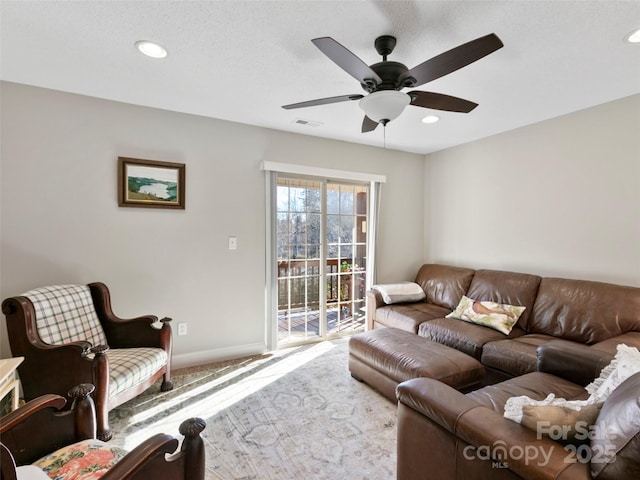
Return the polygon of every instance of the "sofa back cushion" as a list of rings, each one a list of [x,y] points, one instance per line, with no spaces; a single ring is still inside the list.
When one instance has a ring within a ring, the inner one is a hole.
[[[31,290],[23,294],[31,301],[34,306],[37,332],[43,342],[53,345],[58,345],[78,341],[89,341],[93,346],[102,345],[107,345],[107,339],[95,309],[89,287],[85,285],[54,285]]]
[[[527,331],[528,320],[536,297],[541,279],[539,276],[527,274],[493,270],[476,270],[466,296],[478,301],[490,301],[509,305],[526,307],[515,326]]]
[[[640,389],[640,373],[636,373],[616,388],[606,400],[594,425],[591,446],[592,459],[591,466],[592,478],[600,480],[640,478],[640,397],[638,393]]]
[[[640,288],[589,281],[553,278],[542,278],[528,326],[530,332],[545,334],[590,345],[632,331],[640,331]]]
[[[416,276],[415,282],[421,286],[425,293],[426,297],[425,301],[437,305],[444,307],[450,310],[454,310],[462,297],[467,291],[475,272],[473,269],[443,265],[433,264],[425,264],[420,269]]]

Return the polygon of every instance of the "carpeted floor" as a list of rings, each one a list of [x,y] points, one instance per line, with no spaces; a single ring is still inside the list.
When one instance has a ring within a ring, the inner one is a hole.
[[[173,375],[174,391],[161,393],[157,384],[144,394],[113,410],[109,415],[114,437],[110,443],[130,449],[152,434],[162,432],[179,437],[178,426],[184,419],[195,416],[204,418],[208,424],[203,434],[207,449],[206,478],[213,480],[344,480],[387,480],[396,478],[396,406],[366,386],[352,379],[348,371],[348,339],[342,339],[289,349],[261,356],[175,371]]]

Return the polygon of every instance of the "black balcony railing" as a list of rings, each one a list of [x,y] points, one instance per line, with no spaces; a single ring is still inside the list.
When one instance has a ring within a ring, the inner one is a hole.
[[[278,262],[278,310],[282,310],[302,308],[313,310],[319,309],[320,303],[320,259],[308,259],[306,260],[287,260]],[[364,269],[354,266],[338,259],[327,259],[326,268],[326,300],[328,304],[346,302],[363,299],[365,295],[365,274]]]

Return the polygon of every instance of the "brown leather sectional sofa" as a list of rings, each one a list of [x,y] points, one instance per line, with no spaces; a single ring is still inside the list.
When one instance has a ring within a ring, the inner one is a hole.
[[[565,399],[587,399],[585,387],[615,355],[617,345],[621,343],[640,348],[640,288],[588,281],[544,277],[521,273],[427,264],[422,266],[415,279],[427,296],[421,302],[386,304],[377,290],[367,292],[367,318],[369,329],[396,328],[455,349],[479,361],[486,370],[484,386],[465,393],[433,378],[417,378],[399,383],[397,387],[398,409],[398,480],[447,479],[617,479],[640,478],[640,374],[636,374],[621,385],[604,404],[596,422],[614,430],[615,441],[600,446],[614,456],[593,458],[603,452],[590,446],[582,460],[572,461],[572,451],[560,443],[503,417],[505,403],[509,397],[524,395],[541,401],[550,393]],[[526,309],[509,335],[479,325],[444,317],[455,309],[463,295],[475,300],[522,306]],[[376,358],[366,366],[373,371],[397,357],[408,365],[412,365],[412,351],[384,359]],[[373,345],[379,357],[384,353],[384,345]],[[413,348],[419,348],[423,342],[404,341]],[[386,364],[386,374],[394,369]]]
[[[438,343],[446,345],[474,357],[483,364],[486,370],[487,384],[536,371],[536,348],[545,343],[557,339],[589,346],[594,349],[615,355],[617,344],[622,343],[640,348],[640,288],[589,281],[542,277],[530,274],[491,270],[482,270],[434,264],[424,264],[416,275],[415,282],[422,287],[426,295],[425,301],[386,305],[377,289],[367,291],[367,321],[369,329],[391,327],[411,332]],[[455,309],[463,295],[478,301],[493,301],[499,303],[527,307],[508,336],[489,328],[454,319],[444,317]]]
[[[604,403],[593,426],[582,426],[584,442],[565,446],[559,440],[563,436],[549,427],[533,430],[503,417],[504,405],[509,397],[524,395],[540,401],[550,393],[569,400],[583,400],[589,397],[584,387],[612,357],[603,352],[559,341],[550,341],[539,348],[539,370],[464,394],[441,382],[427,378],[418,378],[401,383],[397,388],[398,407],[397,480],[423,480],[430,479],[463,480],[484,479],[624,480],[640,478],[640,373],[636,373],[621,384]]]

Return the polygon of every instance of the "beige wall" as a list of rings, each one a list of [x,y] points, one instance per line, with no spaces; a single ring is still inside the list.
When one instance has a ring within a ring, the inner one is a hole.
[[[219,358],[256,352],[265,347],[265,175],[258,167],[263,160],[386,175],[381,220],[379,280],[414,276],[423,252],[423,195],[424,157],[155,109],[136,106],[9,83],[2,83],[1,212],[1,298],[16,295],[30,288],[56,283],[105,282],[111,289],[115,313],[124,317],[150,313],[174,318],[174,323],[188,321],[188,336],[174,337],[175,362],[179,364],[206,358]],[[116,170],[118,156],[178,162],[187,164],[186,211],[121,208],[117,207]],[[0,322],[0,356],[10,356],[4,321]],[[238,251],[227,250],[227,236],[238,237]]]
[[[505,269],[546,275],[589,279],[640,286],[640,94],[447,150],[428,155],[425,173],[425,257],[431,261],[485,268]]]
[[[256,352],[264,348],[265,326],[265,180],[258,164],[264,160],[387,175],[382,198],[378,279],[381,283],[412,278],[423,260],[484,268],[496,268],[567,277],[592,279],[640,286],[640,95],[621,100],[426,156],[409,154],[80,96],[9,83],[1,83],[2,128],[1,165],[0,292],[2,299],[45,284],[103,281],[111,287],[115,312],[123,317],[151,313],[188,322],[189,335],[174,338],[176,364]],[[116,192],[116,163],[118,155],[187,163],[187,209],[180,211],[118,208]],[[0,322],[0,357],[10,356],[4,322]],[[227,250],[227,236],[238,236],[239,250]]]

